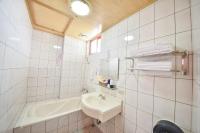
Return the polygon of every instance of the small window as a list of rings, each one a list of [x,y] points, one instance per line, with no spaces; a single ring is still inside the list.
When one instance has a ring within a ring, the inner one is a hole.
[[[101,51],[101,36],[99,36],[94,39],[90,41],[89,48],[89,54],[91,54],[100,53]]]

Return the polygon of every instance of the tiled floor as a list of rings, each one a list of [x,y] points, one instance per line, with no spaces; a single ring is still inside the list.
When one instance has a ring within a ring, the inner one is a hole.
[[[82,130],[81,130],[75,133],[102,133],[98,128],[94,126],[95,127],[91,126],[89,127],[87,127]]]

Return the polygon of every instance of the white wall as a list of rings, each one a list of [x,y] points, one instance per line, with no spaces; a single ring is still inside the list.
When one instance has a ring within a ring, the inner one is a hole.
[[[60,97],[63,98],[71,97],[75,96],[79,96],[81,95],[81,91],[83,88],[84,75],[85,57],[85,53],[86,47],[85,42],[78,40],[77,39],[65,36],[64,41],[63,61],[61,76],[61,80]]]
[[[19,114],[23,108],[23,107],[26,102],[27,75],[28,69],[28,65],[31,43],[31,39],[32,29],[31,24],[29,20],[28,14],[24,0],[1,0],[0,3],[0,133],[7,132],[12,132],[12,128],[14,125]]]
[[[58,98],[59,96],[60,83],[61,71],[62,62],[63,46],[64,41],[63,37],[36,30],[33,30],[32,41],[30,57],[29,65],[28,82],[28,91],[27,95],[28,95],[27,101],[29,102],[33,102],[45,100]]]
[[[85,85],[93,89],[97,88],[97,83],[95,79],[96,70],[98,70],[98,58],[103,58],[107,57],[108,53],[111,58],[118,57],[120,58],[120,68],[119,79],[117,83],[117,88],[124,91],[125,95],[124,114],[124,133],[145,132],[152,132],[153,127],[159,119],[166,119],[176,123],[178,125],[186,132],[191,132],[192,125],[192,56],[190,56],[190,66],[189,75],[183,77],[180,73],[168,72],[164,73],[152,72],[145,72],[139,71],[131,72],[126,68],[130,68],[130,62],[125,60],[126,56],[134,55],[138,48],[147,45],[154,44],[154,45],[158,44],[169,43],[177,49],[187,50],[192,51],[191,36],[190,0],[157,0],[157,1],[144,9],[139,11],[103,33],[102,38],[102,52],[99,54],[93,55],[89,57],[91,63],[87,66],[88,70],[88,73]],[[176,57],[171,59],[179,70],[180,68],[180,58]],[[132,35],[136,38],[133,41],[127,42],[123,38],[128,35]],[[116,132],[119,131],[123,132],[123,127],[118,125],[115,129]]]
[[[200,129],[199,125],[200,121],[200,14],[199,16],[200,10],[200,0],[191,0],[191,7],[192,25],[192,44],[194,55],[194,64],[193,69],[194,67],[194,73],[193,77],[194,81],[193,82],[193,116],[192,131],[195,133],[200,133]]]

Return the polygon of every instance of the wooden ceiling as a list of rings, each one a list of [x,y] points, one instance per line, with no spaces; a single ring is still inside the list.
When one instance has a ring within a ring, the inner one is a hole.
[[[77,16],[73,13],[71,11],[69,5],[70,1],[68,0],[26,0],[27,5],[32,24],[34,28],[55,34],[63,36],[66,35],[75,37],[81,39],[85,39],[85,40],[89,39],[89,34],[90,33],[96,28],[100,25],[102,25],[102,31],[104,31],[132,14],[154,2],[156,0],[89,0],[92,6],[91,13],[87,16]],[[88,36],[82,36],[80,35],[88,35]]]

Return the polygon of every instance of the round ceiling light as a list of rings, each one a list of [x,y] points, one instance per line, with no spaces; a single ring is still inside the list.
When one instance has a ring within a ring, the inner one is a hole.
[[[84,0],[72,0],[71,3],[71,8],[74,13],[80,16],[85,16],[89,14],[90,12],[90,7],[88,2]]]

